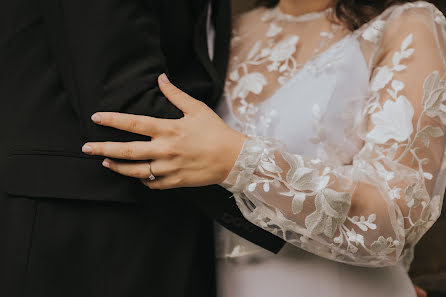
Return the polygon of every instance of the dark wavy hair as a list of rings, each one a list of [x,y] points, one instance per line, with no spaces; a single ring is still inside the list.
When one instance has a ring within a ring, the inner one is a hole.
[[[338,20],[347,26],[347,28],[353,31],[357,29],[372,19],[380,14],[389,7],[395,4],[417,1],[415,0],[408,0],[404,1],[400,0],[333,0],[335,9],[335,15]],[[258,0],[257,4],[271,8],[276,6],[279,2],[279,0]]]

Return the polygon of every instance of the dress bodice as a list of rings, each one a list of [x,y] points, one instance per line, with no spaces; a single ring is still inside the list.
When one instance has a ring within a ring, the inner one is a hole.
[[[307,64],[287,82],[280,86],[270,98],[256,105],[256,112],[247,123],[237,117],[232,110],[233,106],[231,100],[227,98],[220,106],[218,112],[231,127],[259,136],[269,137],[279,139],[285,144],[290,152],[298,154],[304,154],[313,158],[318,157],[342,164],[347,164],[351,162],[353,157],[361,148],[361,140],[352,133],[347,135],[346,131],[352,131],[363,103],[368,94],[368,86],[369,72],[357,39],[349,35],[336,43],[328,50]],[[313,72],[315,65],[325,65],[326,69],[322,72]],[[330,153],[330,158],[320,155]],[[324,146],[330,146],[330,150],[324,150]]]
[[[445,18],[433,5],[420,1],[392,7],[353,33],[335,22],[330,10],[295,17],[282,13],[278,8],[270,9],[259,8],[241,17],[235,25],[230,67],[226,85],[226,100],[219,105],[218,112],[230,126],[250,136],[224,186],[233,193],[238,206],[248,220],[282,238],[292,245],[324,258],[353,265],[377,267],[392,265],[404,260],[406,266],[410,263],[413,247],[439,216],[446,182],[445,133],[446,118],[445,47]],[[219,256],[233,257],[260,252],[259,248],[223,230]]]

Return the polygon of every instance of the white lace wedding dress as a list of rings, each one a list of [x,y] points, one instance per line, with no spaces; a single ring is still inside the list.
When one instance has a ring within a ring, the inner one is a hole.
[[[241,16],[235,26],[230,69],[226,85],[226,99],[219,108],[219,113],[230,126],[251,136],[247,141],[232,171],[223,185],[232,192],[239,208],[249,221],[284,239],[288,243],[278,255],[263,250],[220,227],[217,244],[218,260],[218,291],[220,297],[294,297],[301,296],[322,297],[332,296],[353,297],[382,296],[403,297],[416,296],[406,271],[412,259],[414,246],[440,215],[446,182],[445,134],[446,130],[446,83],[445,79],[446,19],[433,5],[421,1],[391,7],[378,17],[354,32],[332,22],[332,10],[298,16],[286,15],[277,8],[272,9],[260,8]]]

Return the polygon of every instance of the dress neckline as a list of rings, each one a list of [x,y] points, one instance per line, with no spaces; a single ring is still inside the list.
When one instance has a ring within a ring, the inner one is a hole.
[[[289,14],[282,11],[278,5],[276,7],[268,9],[267,10],[262,19],[264,21],[273,21],[296,22],[306,22],[326,17],[333,12],[333,8],[328,8],[322,11],[312,12],[304,14],[298,16]]]

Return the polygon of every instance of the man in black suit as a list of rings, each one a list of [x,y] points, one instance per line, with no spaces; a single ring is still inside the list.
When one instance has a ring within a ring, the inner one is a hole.
[[[162,96],[157,86],[157,76],[165,71],[177,86],[214,108],[222,92],[228,55],[230,28],[230,9],[227,0],[213,0],[211,13],[209,0],[16,0],[0,2],[0,125],[2,141],[0,147],[1,186],[0,191],[0,297],[60,297],[71,296],[75,297],[214,296],[213,219],[240,235],[273,251],[278,251],[284,242],[245,221],[227,192],[218,187],[163,192],[151,191],[133,180],[113,174],[101,166],[101,160],[83,155],[79,150],[86,141],[133,141],[142,138],[94,125],[89,118],[95,111],[115,111],[176,119],[183,115]],[[207,30],[212,22],[216,33],[215,44],[207,38]],[[215,48],[213,60],[209,56],[213,44]]]

